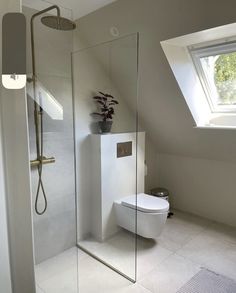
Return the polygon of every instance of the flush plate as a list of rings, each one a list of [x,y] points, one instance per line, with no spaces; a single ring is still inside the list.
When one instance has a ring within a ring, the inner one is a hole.
[[[130,156],[132,156],[132,141],[128,141],[130,142],[117,143],[117,158],[125,157]]]

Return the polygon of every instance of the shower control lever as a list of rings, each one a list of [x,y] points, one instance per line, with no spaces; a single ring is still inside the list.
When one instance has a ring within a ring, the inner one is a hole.
[[[40,160],[39,159],[31,160],[30,163],[31,167],[34,167],[39,165],[41,161],[42,161],[42,164],[46,164],[55,163],[55,161],[56,161],[54,157],[50,157],[50,158],[43,157],[42,160]]]

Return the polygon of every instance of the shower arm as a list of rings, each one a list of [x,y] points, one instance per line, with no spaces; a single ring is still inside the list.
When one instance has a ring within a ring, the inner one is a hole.
[[[60,10],[58,6],[57,5],[53,5],[49,7],[32,15],[30,23],[31,29],[31,43],[32,65],[32,78],[28,78],[28,82],[33,82],[33,86],[34,108],[35,129],[36,135],[36,147],[37,159],[30,162],[32,167],[35,166],[39,166],[42,164],[52,163],[55,162],[55,158],[49,158],[41,157],[44,155],[40,153],[40,149],[39,128],[39,115],[41,120],[42,118],[43,111],[42,109],[39,105],[36,100],[36,74],[35,55],[35,51],[34,30],[34,19],[38,16],[54,9],[56,9],[57,13],[58,21],[58,26],[59,24]]]
[[[36,17],[41,15],[45,13],[54,9],[58,10],[57,11],[58,23],[59,26],[60,11],[59,7],[57,5],[53,5],[32,15],[30,24],[31,26],[31,39],[32,57],[32,80],[35,81],[36,77],[35,59],[35,53],[34,36],[34,20]]]

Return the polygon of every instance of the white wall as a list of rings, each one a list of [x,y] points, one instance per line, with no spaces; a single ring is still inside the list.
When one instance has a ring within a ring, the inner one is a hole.
[[[137,189],[137,193],[144,193],[144,178],[145,138],[145,133],[139,132],[138,135],[138,140],[136,140],[136,132],[131,133],[124,133],[104,135],[90,135],[91,153],[91,160],[92,172],[90,177],[91,185],[91,199],[89,212],[92,222],[91,231],[96,240],[103,241],[116,233],[119,229],[117,223],[114,207],[114,202],[128,196],[136,194],[136,187]],[[117,143],[132,142],[132,155],[117,158]],[[135,218],[129,220],[135,222]]]
[[[155,144],[157,150],[162,153],[169,153],[178,155],[220,160],[236,160],[234,149],[236,138],[234,131],[216,130],[201,130],[192,128],[195,124],[193,119],[171,70],[160,44],[161,41],[228,23],[235,22],[234,12],[236,4],[233,0],[229,0],[226,5],[222,1],[186,0],[119,0],[78,20],[79,33],[89,46],[115,38],[110,33],[110,27],[116,26],[121,36],[140,31],[139,69],[140,73],[139,92],[139,117],[142,121],[144,129]]]
[[[187,170],[193,177],[205,167],[205,159],[208,160],[212,170],[215,166],[214,160],[225,161],[220,168],[223,179],[215,182],[215,189],[222,190],[225,186],[224,182],[228,182],[228,178],[223,174],[228,174],[227,169],[231,162],[236,162],[236,154],[235,150],[236,140],[235,130],[202,130],[193,128],[194,121],[173,75],[160,44],[161,41],[225,24],[235,21],[236,2],[232,0],[226,2],[210,0],[206,1],[202,0],[119,0],[78,20],[79,33],[81,37],[89,45],[107,41],[114,38],[110,33],[110,29],[113,25],[118,28],[121,36],[140,31],[140,40],[139,69],[140,73],[139,92],[139,118],[142,122],[143,130],[147,133],[146,146],[146,157],[148,168],[148,175],[146,179],[146,190],[169,181],[163,174],[161,183],[157,174],[158,167],[165,169],[164,157],[159,166],[156,162],[157,152],[179,156],[180,162],[189,161],[188,157],[198,158],[198,171]],[[203,205],[199,203],[197,211],[192,203],[196,201],[194,184],[189,186],[188,193],[188,206],[178,190],[172,190],[178,203],[177,208],[206,214]],[[211,219],[234,224],[234,215],[227,213],[226,208],[220,219],[215,212],[207,213]],[[213,194],[214,190],[203,184],[204,193],[207,205],[214,196],[220,202],[220,193]],[[236,205],[236,196],[232,194],[233,183],[231,180],[227,194],[231,194],[227,199],[231,207]],[[176,167],[176,177],[180,176]],[[168,178],[168,172],[164,173]],[[199,189],[203,186],[199,183]]]
[[[175,156],[164,154],[159,154],[157,162],[159,175],[158,178],[161,186],[164,186],[170,190],[170,194],[172,207],[191,213],[236,227],[235,199],[236,191],[235,185],[236,179],[236,164],[227,162],[186,157]]]

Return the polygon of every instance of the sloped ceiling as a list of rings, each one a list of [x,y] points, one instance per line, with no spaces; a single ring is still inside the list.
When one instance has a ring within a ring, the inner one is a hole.
[[[23,5],[32,8],[37,9],[41,9],[45,8],[45,5],[48,6],[51,4],[55,4],[61,7],[72,11],[73,19],[75,20],[92,12],[98,9],[115,1],[117,0],[65,0],[52,0],[48,1],[40,0],[23,0]]]
[[[139,115],[146,130],[159,152],[173,154],[219,160],[236,161],[236,130],[218,130],[196,129],[193,119],[175,79],[160,45],[160,41],[236,21],[235,15],[236,1],[229,0],[226,5],[221,1],[207,0],[180,0],[176,1],[170,0],[119,0],[82,18],[78,22],[78,36],[83,38],[90,45],[104,42],[113,38],[110,33],[110,28],[114,26],[119,30],[121,36],[140,31],[139,89]],[[127,95],[128,91],[125,86],[120,84],[120,91]],[[116,72],[117,79],[120,73]]]

